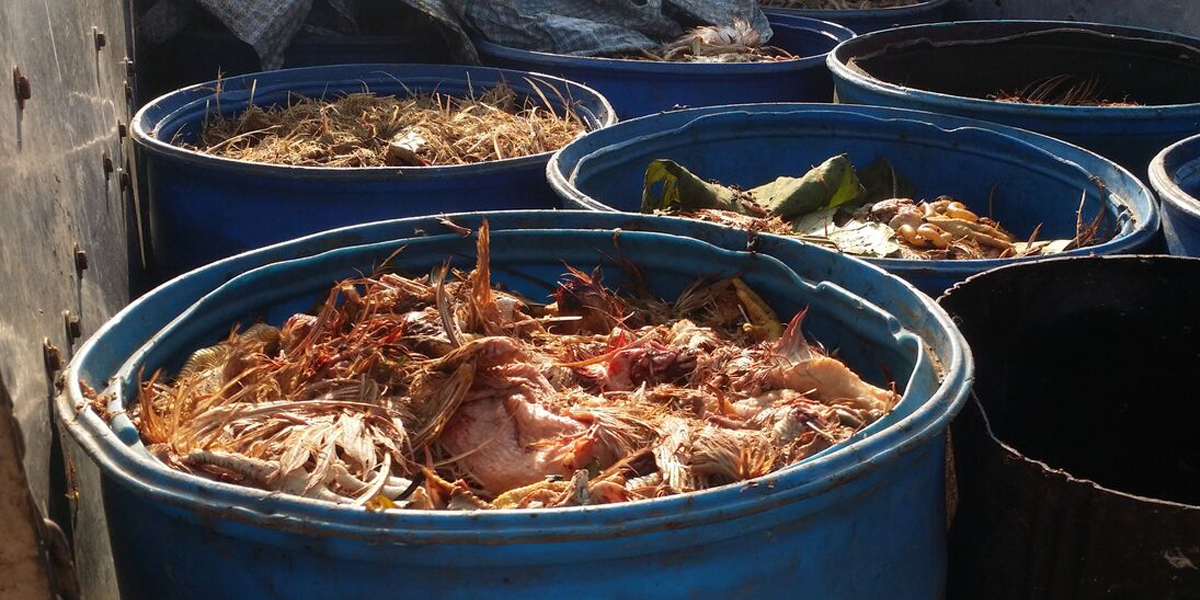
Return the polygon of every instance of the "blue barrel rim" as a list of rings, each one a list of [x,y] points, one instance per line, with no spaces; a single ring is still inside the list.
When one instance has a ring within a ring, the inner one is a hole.
[[[913,5],[863,9],[815,9],[762,6],[761,10],[769,17],[773,14],[792,17],[806,17],[820,19],[822,15],[826,15],[841,19],[898,18],[923,14],[926,12],[942,8],[950,4],[951,0],[924,0]]]
[[[714,106],[678,110],[671,113],[691,113],[700,116],[740,110],[748,114],[776,112],[783,113],[801,113],[823,111],[847,113],[868,116],[891,116],[913,120],[932,117],[938,119],[942,124],[926,122],[938,128],[949,131],[947,121],[954,122],[953,128],[973,127],[1038,141],[1060,147],[1054,152],[1057,156],[1060,149],[1083,154],[1108,163],[1143,193],[1141,199],[1152,200],[1153,194],[1146,184],[1124,167],[1085,148],[1035,132],[975,119],[908,109],[873,106],[808,103],[775,103]],[[889,258],[862,258],[867,262],[895,273],[918,272],[935,269],[939,272],[958,277],[1004,266],[1040,260],[1047,257],[1031,256],[1020,258],[929,261]],[[1055,256],[1066,257],[1088,256],[1102,251],[1108,254],[1119,254],[1143,245],[1152,239],[1159,230],[1161,216],[1149,201],[1142,216],[1128,235],[1118,235],[1103,244],[1076,249]],[[563,147],[552,156],[545,167],[549,183],[563,199],[600,212],[621,212],[587,195],[575,187],[572,181],[574,173],[566,177],[562,156],[568,149],[584,140],[586,135]],[[641,119],[652,119],[657,115],[647,115],[625,121],[606,129],[616,132],[639,126]],[[1128,206],[1139,200],[1123,198]],[[689,220],[685,217],[666,217]]]
[[[149,461],[159,467],[163,467],[152,459],[149,459]],[[247,488],[242,488],[238,486],[230,486],[236,489],[244,491]],[[428,219],[422,218],[409,220],[411,221],[428,220]],[[208,485],[212,483],[207,480],[200,480],[205,482],[205,485]],[[544,514],[545,511],[530,511],[540,514]],[[592,213],[582,213],[588,216],[592,216]],[[276,494],[267,493],[266,496],[272,496]],[[186,476],[187,479],[196,479],[190,476]],[[511,513],[518,512],[520,511],[507,511]],[[143,459],[148,459],[148,457],[139,457]],[[438,512],[434,514],[443,514],[445,513]],[[80,355],[84,355],[82,349]],[[738,484],[733,484],[735,485],[730,487],[736,487]],[[172,475],[177,475],[173,472],[171,472]],[[323,503],[316,502],[316,504],[321,504]],[[311,503],[315,501],[306,501]],[[395,240],[399,242],[403,240]],[[644,221],[647,219],[640,219]],[[486,214],[484,216],[486,219]],[[604,231],[608,231],[607,229]]]
[[[1148,176],[1149,182],[1163,203],[1195,220],[1200,221],[1200,200],[1183,189],[1176,180],[1174,175],[1188,157],[1182,154],[1192,150],[1191,163],[1200,160],[1200,133],[1174,143],[1161,151],[1150,163]]]
[[[965,402],[973,375],[973,357],[947,313],[908,283],[862,261],[854,261],[895,286],[923,308],[925,320],[946,334],[945,355],[936,357],[941,366],[940,386],[911,414],[872,435],[758,479],[753,487],[736,484],[662,499],[603,506],[521,511],[514,510],[469,512],[417,511],[373,512],[187,476],[185,486],[171,480],[172,470],[149,456],[132,452],[94,411],[87,410],[81,386],[81,363],[130,312],[153,300],[156,294],[198,272],[225,277],[243,271],[260,257],[287,255],[328,235],[354,236],[379,226],[408,227],[441,232],[439,217],[412,217],[334,229],[229,257],[179,276],[134,301],[105,324],[81,346],[67,370],[67,392],[56,396],[55,409],[62,423],[82,449],[117,483],[159,502],[224,518],[298,533],[347,535],[360,539],[416,544],[455,543],[497,546],[546,541],[566,542],[615,538],[733,519],[791,504],[875,471],[894,457],[921,449],[931,436],[944,429]],[[582,229],[617,230],[623,225],[646,224],[653,231],[654,218],[630,214],[543,210],[445,214],[446,219],[464,219],[531,215],[552,219],[554,214],[574,213],[594,224]],[[692,228],[721,232],[720,226],[692,222]],[[795,485],[774,486],[782,477],[797,480]],[[809,247],[805,251],[836,254],[823,248]],[[494,525],[486,529],[474,529],[475,523]],[[329,250],[317,244],[317,253]]]
[[[791,30],[811,32],[830,39],[833,45],[829,51],[793,60],[739,63],[694,63],[657,61],[574,55],[526,50],[505,46],[480,39],[472,40],[481,55],[516,61],[537,63],[549,68],[589,69],[615,72],[655,74],[685,74],[689,77],[717,77],[733,75],[758,75],[789,72],[814,66],[825,60],[839,44],[855,37],[855,32],[845,26],[827,21],[797,16],[796,21],[802,20],[809,23],[772,24],[772,29],[777,27]]]
[[[848,82],[876,94],[903,100],[919,95],[923,101],[940,107],[952,105],[959,110],[984,110],[989,113],[1007,116],[1029,117],[1033,110],[1038,117],[1049,118],[1105,119],[1116,117],[1128,120],[1160,120],[1164,112],[1200,115],[1200,100],[1192,103],[1134,106],[1094,106],[1034,105],[1004,102],[908,87],[878,79],[862,71],[851,68],[848,61],[858,46],[884,38],[894,37],[897,41],[910,40],[931,29],[949,29],[984,25],[1041,28],[1022,32],[1011,37],[1015,38],[1055,32],[1073,32],[1097,35],[1114,35],[1121,34],[1150,43],[1164,43],[1193,46],[1200,53],[1200,38],[1146,28],[1102,23],[1046,20],[976,20],[917,24],[861,34],[838,45],[827,57],[827,66],[835,79],[835,86]],[[1010,39],[998,36],[997,40]]]
[[[362,80],[355,76],[385,75],[403,85],[405,80],[428,82],[454,81],[471,85],[472,76],[491,74],[513,86],[519,93],[523,93],[521,82],[533,78],[580,94],[600,107],[595,124],[584,118],[585,132],[610,126],[619,121],[616,112],[606,97],[594,89],[581,83],[546,74],[479,66],[373,63],[346,63],[255,72],[228,78],[199,83],[166,93],[148,102],[137,111],[130,123],[131,137],[138,148],[165,159],[190,164],[220,172],[237,172],[275,178],[330,179],[360,181],[411,179],[438,179],[476,176],[542,163],[553,154],[549,151],[521,157],[460,165],[353,167],[330,167],[282,165],[225,158],[186,148],[158,138],[155,134],[179,112],[202,105],[219,83],[225,87],[234,82],[276,82],[266,91],[281,92],[290,87],[321,83],[338,86]],[[324,78],[306,78],[302,76],[330,71],[345,72],[342,80],[334,82]],[[162,116],[153,113],[175,104]],[[462,77],[449,77],[456,72]]]

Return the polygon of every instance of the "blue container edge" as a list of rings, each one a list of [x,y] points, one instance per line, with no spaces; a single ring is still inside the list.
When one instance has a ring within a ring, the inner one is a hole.
[[[1162,150],[1151,162],[1147,179],[1162,202],[1161,211],[1166,242],[1172,254],[1187,256],[1200,256],[1200,200],[1183,189],[1177,178],[1180,169],[1188,167],[1200,170],[1200,134],[1176,142]]]
[[[618,117],[610,102],[599,92],[581,83],[541,73],[533,73],[490,67],[475,67],[460,65],[442,65],[371,63],[312,66],[250,73],[217,81],[199,83],[163,94],[140,107],[132,120],[130,128],[132,138],[139,149],[167,159],[220,171],[229,171],[281,179],[314,178],[360,181],[396,179],[467,177],[505,171],[546,161],[553,152],[472,164],[419,167],[322,167],[268,164],[227,158],[183,147],[160,138],[155,134],[179,109],[163,115],[150,116],[166,101],[195,92],[209,93],[219,83],[226,87],[242,82],[348,70],[385,72],[389,69],[403,68],[407,70],[428,71],[433,78],[439,72],[461,71],[469,77],[471,73],[494,72],[511,81],[518,81],[523,77],[534,75],[570,89],[577,88],[593,95],[602,108],[590,131],[618,123]],[[296,82],[284,81],[278,86],[284,88]]]

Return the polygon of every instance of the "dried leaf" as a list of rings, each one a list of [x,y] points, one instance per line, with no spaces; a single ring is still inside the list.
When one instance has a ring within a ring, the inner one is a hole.
[[[1031,244],[1027,242],[1013,242],[1013,250],[1020,256],[1047,255],[1065,252],[1071,245],[1074,240],[1046,240],[1044,241],[1037,241]]]
[[[885,224],[865,221],[853,220],[844,225],[831,230],[827,236],[838,248],[842,252],[855,255],[882,258],[897,255],[900,251],[900,247],[895,241],[895,232]]]
[[[895,240],[895,231],[885,224],[871,221],[852,219],[840,226],[835,223],[834,216],[838,209],[826,209],[809,215],[796,222],[796,233],[803,236],[820,237],[827,239],[842,252],[858,256],[881,258],[894,256],[900,253],[901,247]]]

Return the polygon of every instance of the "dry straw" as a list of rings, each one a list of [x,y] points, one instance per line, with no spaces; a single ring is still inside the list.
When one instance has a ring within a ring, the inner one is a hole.
[[[218,110],[206,120],[193,149],[226,158],[270,164],[323,167],[358,167],[459,165],[521,157],[556,150],[585,133],[585,127],[567,99],[558,94],[559,110],[533,81],[529,81],[538,98],[523,97],[505,82],[477,95],[473,91],[463,98],[439,93],[410,93],[402,96],[380,95],[371,92],[351,93],[332,99],[289,96],[287,105],[262,107],[254,104],[232,117],[224,117]]]
[[[1100,80],[1097,76],[1083,77],[1077,75],[1064,74],[1038,79],[1011,93],[1003,91],[988,98],[1002,102],[1041,105],[1108,107],[1136,107],[1141,105],[1126,98],[1115,100],[1104,98],[1100,90]]]

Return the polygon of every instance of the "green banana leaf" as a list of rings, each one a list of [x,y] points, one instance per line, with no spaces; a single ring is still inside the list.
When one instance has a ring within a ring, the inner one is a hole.
[[[746,214],[739,199],[739,192],[732,188],[713,183],[706,182],[675,162],[667,159],[659,159],[650,162],[645,174],[641,208],[641,213],[650,213],[674,210],[688,212],[704,208],[726,210]],[[660,194],[655,194],[654,187],[658,183],[662,184]]]
[[[858,200],[863,190],[858,178],[847,156],[843,154],[831,158],[809,171],[801,178],[781,177],[770,183],[751,189],[747,193],[751,200],[763,208],[772,216],[777,216],[789,221],[824,208],[834,208]]]

